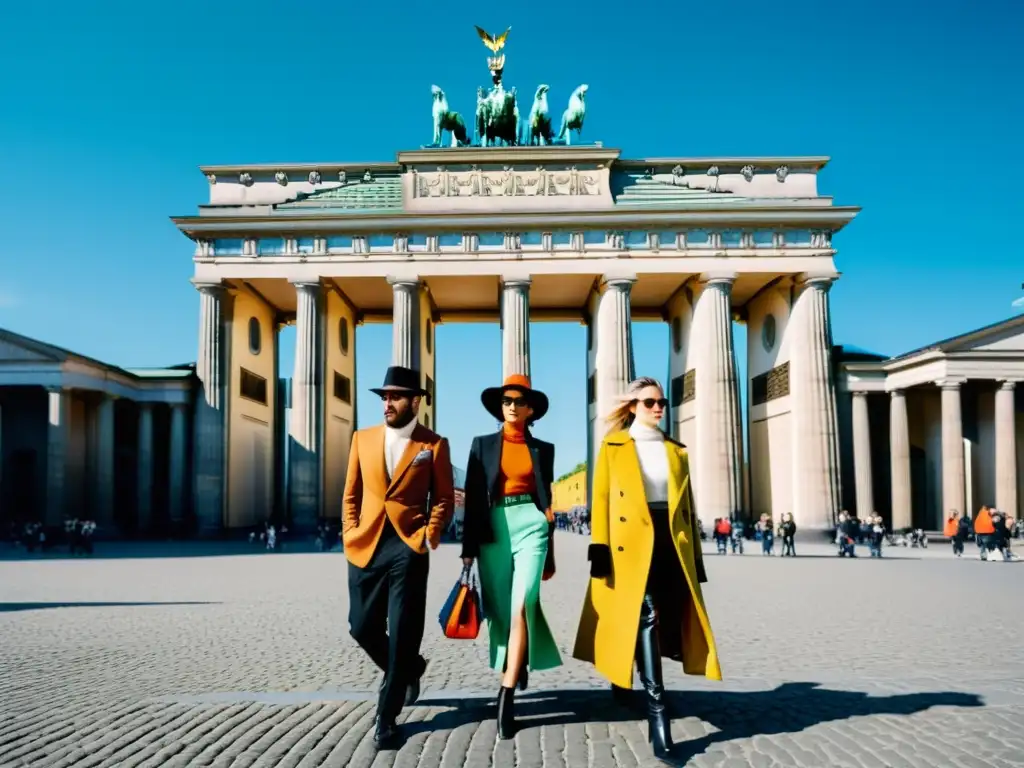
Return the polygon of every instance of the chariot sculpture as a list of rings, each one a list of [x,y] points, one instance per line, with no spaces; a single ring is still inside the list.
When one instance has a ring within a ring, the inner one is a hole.
[[[502,81],[505,62],[504,47],[511,28],[506,29],[500,36],[494,36],[477,26],[476,31],[485,45],[494,55],[488,57],[488,67],[491,74],[492,84],[490,88],[478,87],[473,136],[469,136],[466,122],[460,113],[450,109],[445,93],[438,85],[432,86],[433,102],[433,138],[430,147],[452,146],[457,147],[473,144],[484,147],[499,146],[571,144],[573,132],[579,139],[585,119],[587,85],[580,85],[570,96],[568,105],[563,113],[558,133],[554,134],[548,103],[549,86],[543,83],[536,90],[532,106],[525,121],[521,120],[515,87],[505,91]],[[448,141],[443,140],[446,132],[449,136]]]

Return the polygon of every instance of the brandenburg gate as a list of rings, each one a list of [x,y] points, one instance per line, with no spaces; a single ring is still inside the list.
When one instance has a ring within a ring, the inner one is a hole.
[[[448,131],[454,144],[398,152],[394,162],[204,166],[211,196],[197,214],[173,220],[194,243],[195,283],[200,299],[198,374],[203,391],[195,412],[194,509],[200,532],[253,525],[271,517],[285,471],[279,443],[278,330],[287,323],[297,326],[289,431],[287,519],[299,530],[340,515],[344,474],[360,390],[355,360],[355,328],[362,323],[393,322],[393,362],[420,369],[428,392],[436,389],[435,327],[447,323],[493,321],[501,325],[503,374],[530,371],[530,321],[573,321],[587,325],[586,376],[579,374],[587,393],[591,459],[604,433],[603,416],[634,374],[631,321],[668,322],[670,329],[667,359],[671,433],[690,449],[698,511],[703,521],[740,512],[791,512],[804,530],[830,527],[840,505],[839,453],[828,292],[837,276],[831,236],[853,219],[859,209],[834,205],[816,184],[827,157],[622,158],[615,148],[569,142],[582,126],[586,85],[572,93],[557,137],[547,116],[547,86],[539,86],[529,118],[502,134],[501,116],[510,94],[500,84],[504,56],[489,60],[495,87],[480,92],[473,140],[439,88],[434,89],[435,146]],[[747,382],[738,377],[733,322],[747,324]],[[445,432],[432,400],[418,416],[426,426]],[[739,386],[747,386],[748,413],[741,415]],[[744,434],[749,441],[749,469],[744,473]]]

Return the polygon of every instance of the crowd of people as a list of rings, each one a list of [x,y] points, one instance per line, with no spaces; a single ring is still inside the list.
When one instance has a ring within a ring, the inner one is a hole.
[[[40,522],[27,522],[20,525],[12,523],[8,532],[8,539],[31,553],[38,551],[45,552],[66,548],[69,554],[93,554],[93,540],[97,526],[94,520],[71,518],[64,521],[63,525],[47,527]]]
[[[1010,540],[1024,536],[1024,523],[987,506],[982,506],[973,520],[953,510],[947,519],[942,533],[951,541],[954,556],[963,557],[966,543],[973,539],[978,546],[979,560],[1008,561],[1018,560],[1019,556],[1012,552]]]

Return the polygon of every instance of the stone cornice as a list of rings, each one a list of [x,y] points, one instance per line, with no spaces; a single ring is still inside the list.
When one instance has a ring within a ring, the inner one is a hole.
[[[720,173],[735,172],[747,166],[766,171],[774,172],[777,168],[786,167],[790,170],[819,171],[831,160],[826,156],[817,156],[795,157],[780,156],[778,157],[674,157],[631,159],[622,159],[615,163],[615,168],[641,170],[652,167],[672,166],[678,165],[687,170],[695,170],[703,168],[718,168]]]
[[[350,174],[399,172],[411,165],[474,165],[539,163],[562,164],[604,164],[622,170],[640,170],[681,167],[689,171],[712,170],[715,174],[736,173],[745,167],[773,172],[782,167],[790,171],[819,172],[831,159],[826,156],[735,157],[737,156],[620,158],[621,150],[598,145],[564,146],[552,146],[432,148],[397,152],[395,162],[368,161],[364,162],[249,163],[243,164],[201,165],[199,170],[205,175],[227,183],[238,183],[238,176],[243,173],[264,175],[282,172],[295,179],[307,177],[310,172],[317,171],[327,178],[336,176],[340,170]]]
[[[713,227],[778,226],[841,229],[858,214],[860,207],[793,208],[745,206],[741,209],[717,209],[616,209],[596,211],[556,212],[457,213],[413,214],[393,212],[332,216],[183,216],[170,219],[180,230],[191,237],[212,237],[220,234],[306,232],[320,234],[336,232],[486,231],[569,230],[645,228],[654,229],[680,229],[699,226]]]
[[[260,174],[270,174],[282,171],[288,174],[293,173],[307,176],[312,170],[336,176],[339,171],[350,173],[362,173],[368,170],[372,173],[387,172],[395,173],[403,170],[399,164],[391,162],[333,162],[329,163],[259,163],[223,165],[200,165],[200,171],[207,176],[212,174],[225,182],[237,182],[237,176],[244,172]]]

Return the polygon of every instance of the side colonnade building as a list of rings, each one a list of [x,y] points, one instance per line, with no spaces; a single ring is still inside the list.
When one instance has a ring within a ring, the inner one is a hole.
[[[530,321],[575,321],[588,326],[585,386],[591,460],[605,432],[603,417],[634,374],[631,321],[669,323],[668,380],[671,433],[692,450],[694,491],[704,524],[724,515],[792,512],[800,526],[811,531],[831,527],[842,502],[840,445],[828,291],[837,278],[832,237],[857,215],[858,208],[837,206],[817,189],[817,175],[828,158],[683,158],[626,160],[614,149],[592,145],[424,149],[399,153],[395,163],[226,166],[205,167],[211,197],[196,215],[173,219],[194,244],[195,284],[200,296],[199,389],[194,412],[194,513],[200,534],[253,525],[282,512],[295,528],[309,530],[322,518],[338,518],[358,393],[354,329],[362,323],[393,322],[393,363],[419,368],[428,392],[436,390],[435,326],[444,323],[493,321],[501,324],[503,374],[530,371]],[[286,452],[282,447],[277,333],[286,324],[297,326]],[[747,382],[737,375],[733,322],[747,323]],[[445,431],[434,401],[418,415],[425,426]],[[740,410],[740,386],[748,387],[749,411]],[[743,471],[745,437],[749,442],[749,480]]]

